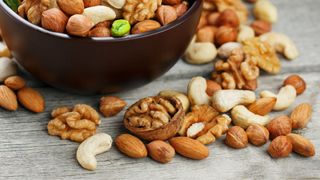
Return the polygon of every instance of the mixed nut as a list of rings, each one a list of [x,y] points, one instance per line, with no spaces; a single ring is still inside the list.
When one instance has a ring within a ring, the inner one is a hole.
[[[30,22],[53,32],[66,33],[70,35],[82,37],[122,37],[131,34],[139,34],[158,29],[162,26],[166,26],[180,17],[187,11],[189,5],[187,1],[179,0],[71,0],[21,0],[13,0],[11,1],[6,1],[8,5],[22,17],[27,19]]]

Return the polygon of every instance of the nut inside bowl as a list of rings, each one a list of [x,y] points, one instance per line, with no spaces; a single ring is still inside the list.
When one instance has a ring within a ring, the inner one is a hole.
[[[189,0],[190,7],[185,14],[175,21],[157,30],[138,35],[132,35],[120,38],[82,38],[72,37],[65,34],[52,32],[32,24],[19,16],[6,5],[3,0],[0,0],[0,27],[2,31],[3,37],[12,53],[20,65],[28,72],[40,80],[52,86],[72,92],[83,93],[104,93],[115,92],[143,85],[162,75],[172,67],[183,54],[192,38],[198,23],[200,16],[202,4],[202,0]]]

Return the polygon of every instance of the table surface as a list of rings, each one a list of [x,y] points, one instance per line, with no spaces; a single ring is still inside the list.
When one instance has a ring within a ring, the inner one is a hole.
[[[301,52],[301,56],[292,62],[281,59],[283,68],[280,74],[275,76],[264,74],[259,78],[259,86],[257,93],[265,89],[276,91],[281,85],[284,78],[293,73],[298,73],[306,80],[308,87],[305,93],[298,97],[294,105],[284,112],[270,114],[274,116],[281,114],[289,114],[294,106],[304,102],[313,103],[313,116],[307,127],[298,132],[311,140],[315,145],[317,154],[311,158],[303,158],[293,153],[288,158],[273,160],[266,152],[268,144],[258,148],[253,146],[240,150],[235,150],[224,145],[221,139],[213,144],[209,145],[210,155],[207,159],[200,161],[190,160],[176,155],[173,161],[165,165],[160,164],[148,158],[140,159],[131,159],[118,152],[114,145],[109,152],[97,156],[98,166],[97,171],[88,171],[81,168],[76,161],[75,153],[79,144],[65,140],[61,140],[57,137],[48,135],[46,128],[50,112],[54,107],[64,105],[73,105],[77,103],[84,103],[89,104],[97,108],[100,96],[81,96],[65,93],[47,86],[28,77],[28,85],[41,91],[46,100],[46,112],[39,114],[33,114],[20,107],[17,112],[8,112],[0,109],[0,179],[119,179],[211,179],[222,178],[231,179],[235,178],[246,179],[270,178],[275,179],[300,178],[312,178],[320,179],[320,97],[319,93],[320,85],[320,64],[319,57],[320,35],[319,12],[320,0],[273,0],[279,11],[279,22],[273,26],[274,31],[284,32],[295,41]],[[208,76],[212,69],[212,64],[197,66],[185,64],[181,59],[169,72],[146,86],[130,91],[117,94],[131,104],[143,97],[157,94],[160,90],[171,89],[186,91],[187,82],[194,76]],[[116,116],[108,119],[103,118],[98,131],[108,133],[113,137],[125,131],[122,124],[123,111]]]

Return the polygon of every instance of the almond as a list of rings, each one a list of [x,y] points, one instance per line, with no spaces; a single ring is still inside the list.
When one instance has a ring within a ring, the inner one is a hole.
[[[159,140],[154,140],[156,141],[153,141],[147,145],[148,153],[150,157],[156,161],[160,162],[161,163],[167,163],[171,161],[175,155],[175,151],[173,147],[169,144],[163,141]]]
[[[295,129],[302,128],[306,127],[307,124],[311,118],[312,114],[312,106],[310,104],[306,103],[303,103],[295,107],[290,116],[290,117],[292,121],[292,127]]]
[[[25,85],[25,81],[22,77],[18,76],[11,76],[7,78],[4,82],[4,84],[8,87],[13,90],[18,90],[24,87]]]
[[[45,108],[45,104],[43,96],[37,91],[34,89],[27,87],[25,87],[21,89],[17,92],[19,102],[27,109],[33,112],[38,113],[43,112]]]
[[[291,142],[293,147],[293,151],[303,156],[307,157],[314,156],[315,154],[315,148],[313,144],[307,139],[300,135],[291,133],[287,135],[288,138]]]
[[[84,3],[84,7],[88,7],[97,6],[101,4],[101,0],[83,0]]]
[[[199,160],[207,158],[209,155],[209,151],[207,147],[198,141],[187,137],[174,137],[169,140],[169,143],[173,146],[177,153],[178,153],[181,155],[192,159]]]
[[[271,112],[275,104],[277,99],[274,97],[268,97],[264,98],[261,98],[256,101],[250,105],[249,104],[248,110],[256,114],[263,116],[267,115],[270,111]]]
[[[4,85],[0,85],[0,107],[1,107],[8,110],[13,111],[17,110],[18,107],[17,98],[14,92],[6,86]]]
[[[84,10],[84,4],[83,0],[57,0],[57,2],[61,10],[65,12],[66,14],[71,15],[78,14],[82,14]]]
[[[115,140],[115,143],[118,149],[124,154],[130,157],[135,158],[142,158],[147,156],[147,150],[145,146],[141,140],[134,136],[129,134],[121,134],[123,135],[119,135]]]

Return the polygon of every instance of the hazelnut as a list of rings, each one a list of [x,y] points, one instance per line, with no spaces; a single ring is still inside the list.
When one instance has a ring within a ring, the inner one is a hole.
[[[214,36],[216,31],[216,27],[212,26],[206,26],[198,30],[197,35],[197,42],[212,42],[213,44],[214,40]]]
[[[162,4],[169,5],[175,5],[180,4],[182,0],[162,0]]]
[[[95,6],[97,6],[101,4],[101,0],[83,0],[84,4],[84,6],[85,8]]]
[[[198,24],[197,29],[198,30],[203,27],[207,25],[208,24],[207,17],[208,13],[206,11],[202,11],[202,13]]]
[[[215,40],[216,44],[220,46],[221,45],[228,42],[232,42],[236,41],[237,37],[237,30],[234,28],[226,26],[221,26],[221,28],[220,26],[216,32],[215,36]]]
[[[105,96],[100,99],[100,110],[105,117],[110,117],[115,115],[119,113],[127,104],[126,102],[118,97],[109,96]]]
[[[207,18],[207,21],[209,25],[217,26],[215,25],[217,25],[217,21],[220,15],[220,13],[216,12],[212,12],[214,13],[210,13]]]
[[[188,9],[188,3],[185,1],[184,1],[181,3],[173,6],[175,9],[178,17],[182,16]]]
[[[271,23],[266,21],[261,20],[257,20],[253,22],[252,22],[251,26],[254,31],[256,36],[259,36],[263,34],[271,31],[272,27]]]
[[[285,157],[289,156],[289,155],[292,151],[292,144],[286,136],[279,136],[273,140],[270,144],[267,151],[273,158],[278,158]]]
[[[292,75],[288,77],[287,77],[284,82],[284,86],[287,85],[293,85],[291,86],[295,87],[297,94],[298,95],[302,94],[305,91],[306,87],[306,83],[303,78],[302,78],[298,75]]]
[[[90,31],[88,35],[90,37],[110,37],[111,35],[110,29],[106,28],[108,27],[103,27],[97,26],[99,27],[96,27],[91,30]]]
[[[156,17],[159,22],[163,25],[166,25],[176,20],[178,16],[177,15],[176,9],[171,6],[166,5],[162,5],[157,9],[156,13]]]
[[[95,27],[105,27],[110,28],[112,24],[112,21],[108,20],[101,22],[95,25]]]
[[[68,34],[78,36],[86,37],[88,34],[90,30],[94,25],[94,23],[87,17],[83,15],[77,14],[72,16],[71,16],[68,21],[66,28]]]
[[[248,142],[248,138],[246,132],[241,127],[237,126],[233,126],[233,127],[229,129],[226,135],[225,142],[227,145],[231,147],[236,149],[245,148],[247,146]]]
[[[221,85],[216,82],[212,80],[206,80],[207,84],[207,87],[206,92],[208,96],[212,96],[215,91],[220,90],[222,89]]]
[[[41,22],[42,27],[48,30],[56,32],[61,32],[61,33],[65,31],[66,23],[67,25],[68,18],[61,10],[56,8],[52,8],[52,9],[47,10],[42,13]]]
[[[230,9],[227,9],[221,12],[219,17],[218,18],[216,23],[218,23],[215,25],[220,26],[228,26],[236,28],[239,26],[240,22],[238,17],[235,11]]]
[[[131,33],[133,34],[137,34],[144,33],[150,31],[155,30],[161,27],[160,23],[154,20],[146,20],[142,21],[134,25],[134,27],[132,29]]]
[[[175,151],[173,147],[169,144],[163,141],[157,140],[155,140],[148,144],[147,143],[148,155],[153,159],[161,163],[167,163],[171,161],[175,155]]]
[[[269,131],[263,126],[259,124],[252,124],[247,128],[246,132],[250,143],[256,146],[259,146],[263,145],[268,141],[269,137]]]
[[[287,116],[286,115],[283,115],[279,116],[270,121],[267,125],[267,128],[270,134],[270,138],[273,139],[277,137],[277,136],[286,135],[290,133],[291,133],[292,129],[292,123],[291,119]]]

